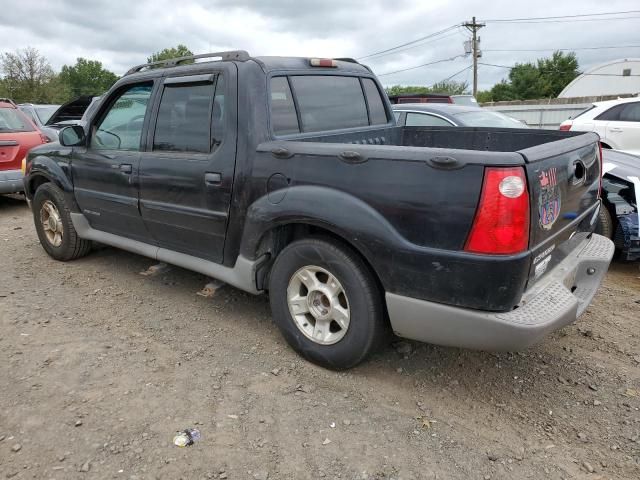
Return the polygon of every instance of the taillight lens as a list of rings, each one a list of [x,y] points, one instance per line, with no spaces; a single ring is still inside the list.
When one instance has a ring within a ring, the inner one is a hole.
[[[559,128],[560,131],[567,131],[571,130],[572,124],[570,123],[566,123],[568,124],[561,124]]]
[[[40,136],[42,143],[50,143],[51,141],[47,136],[41,133],[40,132]]]
[[[465,246],[465,251],[473,253],[490,254],[512,254],[524,251],[528,245],[530,217],[529,206],[529,198],[525,174],[522,167],[510,167],[504,168],[486,167],[480,200],[472,228]]]

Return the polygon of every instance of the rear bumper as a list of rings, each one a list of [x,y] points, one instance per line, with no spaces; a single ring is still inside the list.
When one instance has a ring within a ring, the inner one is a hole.
[[[24,176],[21,170],[6,170],[4,171],[0,170],[0,194],[5,194],[22,192],[24,189],[23,180]]]
[[[493,351],[511,351],[525,348],[535,343],[547,334],[576,320],[589,305],[607,270],[614,252],[614,244],[608,238],[593,234],[543,278],[524,294],[518,308],[508,312],[489,312],[459,308],[398,295],[386,293],[386,302],[393,330],[398,336],[435,344]]]

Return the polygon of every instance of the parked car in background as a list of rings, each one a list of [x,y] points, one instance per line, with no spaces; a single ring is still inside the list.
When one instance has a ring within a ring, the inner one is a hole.
[[[47,123],[54,113],[59,109],[60,105],[23,103],[18,105],[19,109],[26,114],[29,118],[40,130],[44,134],[48,137],[50,141],[58,141],[58,130],[52,128],[46,125]]]
[[[592,131],[599,134],[603,148],[619,150],[634,154],[640,155],[640,96],[622,99],[598,102],[573,118],[565,121],[560,126],[560,130],[569,131]]]
[[[470,106],[478,106],[478,102],[473,95],[467,94],[453,95],[447,94],[429,93],[427,94],[408,94],[390,95],[389,97],[391,104],[422,103],[437,103],[454,104]]]
[[[472,106],[463,106],[447,104],[420,104],[397,104],[392,106],[398,125],[405,126],[426,126],[483,127],[506,128],[528,128],[525,124],[501,113]]]
[[[28,155],[24,191],[32,203],[36,232],[47,254],[64,262],[90,253],[92,240],[191,269],[254,294],[268,291],[274,319],[287,341],[304,357],[330,368],[348,368],[360,362],[388,335],[387,321],[398,336],[439,344],[490,350],[520,350],[581,316],[589,304],[607,270],[615,246],[609,239],[593,233],[600,204],[601,161],[597,134],[500,128],[397,127],[386,93],[369,68],[352,61],[312,58],[252,57],[245,51],[211,53],[134,67],[117,81],[85,124],[66,127],[60,133],[60,144],[40,147]],[[207,58],[222,60],[180,65],[187,61]],[[464,107],[473,115],[489,113]]]
[[[603,206],[600,211],[598,225],[596,231],[614,241],[619,258],[628,261],[640,259],[640,211],[637,203],[640,198],[640,157],[613,150],[603,150],[603,169],[602,198]]]
[[[10,99],[0,98],[0,194],[17,193],[23,191],[24,166],[26,162],[26,155],[31,148],[48,142],[49,140],[23,112]]]

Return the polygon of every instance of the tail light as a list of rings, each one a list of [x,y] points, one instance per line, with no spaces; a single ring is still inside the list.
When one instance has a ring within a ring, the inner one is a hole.
[[[332,59],[316,58],[312,58],[310,59],[309,60],[310,66],[314,67],[337,68],[338,65],[336,61]]]
[[[465,246],[465,251],[473,253],[488,254],[512,254],[524,251],[528,245],[530,220],[529,199],[525,174],[523,167],[486,167],[480,200],[472,227]]]
[[[50,143],[51,141],[47,136],[41,133],[40,132],[40,136],[42,143]]]
[[[21,164],[21,171],[24,176],[26,173],[27,158],[26,156],[22,159]]]
[[[570,131],[572,127],[572,125],[571,123],[567,123],[565,124],[561,124],[559,128],[560,131]]]

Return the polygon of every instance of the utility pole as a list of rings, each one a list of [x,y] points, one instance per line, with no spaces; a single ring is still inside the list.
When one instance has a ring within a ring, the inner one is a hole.
[[[472,32],[472,44],[473,66],[473,95],[476,96],[477,94],[477,82],[478,78],[477,73],[477,62],[479,55],[478,40],[477,35],[477,31],[486,26],[486,24],[476,22],[476,17],[474,16],[471,22],[464,23],[463,26]]]

